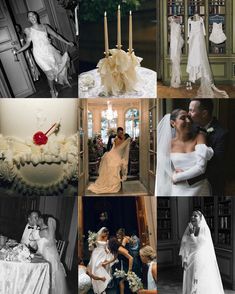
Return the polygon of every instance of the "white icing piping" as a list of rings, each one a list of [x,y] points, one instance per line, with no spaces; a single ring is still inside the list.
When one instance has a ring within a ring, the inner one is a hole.
[[[31,139],[23,141],[13,137],[3,137],[0,133],[0,180],[12,186],[16,190],[23,194],[32,195],[55,195],[62,191],[67,187],[69,182],[77,181],[78,167],[78,135],[75,134],[67,138],[63,136],[49,137],[47,145],[36,146]],[[51,163],[63,164],[63,173],[57,180],[52,183],[47,185],[31,183],[22,177],[20,167],[31,162],[35,166],[42,164],[53,164]]]

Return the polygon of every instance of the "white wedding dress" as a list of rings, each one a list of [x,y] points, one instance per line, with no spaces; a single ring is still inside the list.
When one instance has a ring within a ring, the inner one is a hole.
[[[130,137],[121,144],[116,147],[114,142],[112,149],[104,154],[101,160],[99,170],[99,176],[96,181],[89,186],[88,189],[89,190],[96,194],[109,193],[118,193],[121,187],[121,182],[126,180],[128,171],[129,152],[130,142]]]
[[[195,83],[199,78],[201,83],[201,84],[197,94],[197,98],[228,98],[228,94],[224,91],[218,89],[214,84],[213,78],[208,58],[206,45],[205,38],[206,34],[203,17],[199,17],[196,21],[189,18],[188,23],[188,36],[189,50],[187,68],[186,70],[189,75],[189,81]]]
[[[86,267],[79,265],[78,268],[78,280],[79,294],[83,294],[87,293],[90,289],[92,284],[91,279],[87,274],[86,271]]]
[[[199,144],[195,146],[195,151],[188,153],[171,153],[171,157],[172,165],[175,169],[180,169],[184,172],[180,172],[173,176],[177,184],[172,183],[171,196],[211,196],[211,192],[210,185],[207,179],[204,179],[190,186],[187,181],[188,180],[198,176],[204,173],[207,165],[207,161],[211,159],[213,155],[213,150],[209,147],[204,144]]]
[[[96,241],[96,246],[92,253],[88,267],[91,271],[92,274],[98,277],[104,277],[106,278],[105,282],[98,280],[96,280],[92,279],[92,284],[94,293],[99,294],[100,294],[105,291],[110,281],[111,281],[110,266],[107,266],[107,268],[103,268],[102,264],[104,261],[111,260],[113,256],[107,251],[107,242],[105,241]]]
[[[171,31],[170,36],[170,58],[172,63],[171,76],[171,87],[176,88],[180,87],[181,83],[181,72],[180,65],[182,52],[182,48],[184,44],[184,39],[183,41],[181,30],[181,26],[174,17],[169,17],[170,23],[170,27]]]
[[[53,235],[51,235],[49,239],[48,239],[44,237],[40,237],[39,232],[39,230],[35,230],[32,235],[38,246],[38,250],[37,253],[41,254],[44,259],[49,262],[50,266],[50,275],[51,281],[50,294],[68,294],[67,289],[65,276],[66,276],[65,270],[61,262],[60,263],[60,258],[56,247],[56,243]],[[48,218],[48,223],[52,221],[53,222],[55,221],[50,219],[52,218]],[[53,226],[55,229],[55,224],[53,224]],[[49,223],[48,226],[50,226]]]
[[[182,258],[182,265],[185,261],[187,265],[186,270],[184,270],[183,285],[183,290],[182,294],[207,294],[211,293],[216,294],[224,294],[224,292],[220,274],[218,266],[209,227],[206,223],[204,216],[202,214],[202,218],[199,225],[200,229],[199,234],[197,237],[189,232],[189,228],[188,226],[184,234],[181,243],[180,254]]]

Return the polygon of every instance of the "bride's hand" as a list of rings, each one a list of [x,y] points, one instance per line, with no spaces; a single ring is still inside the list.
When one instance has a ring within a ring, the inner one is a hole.
[[[67,42],[67,45],[73,47],[75,46],[74,42]]]
[[[183,172],[184,170],[177,168],[176,168],[174,172],[177,173]]]
[[[187,268],[187,262],[183,262],[183,267],[185,271]]]
[[[189,229],[189,233],[192,234],[194,233],[194,228],[191,222],[188,224]]]
[[[176,184],[177,182],[175,178],[178,172],[179,173],[184,171],[184,170],[177,168],[176,168],[173,173],[172,178],[173,183]]]

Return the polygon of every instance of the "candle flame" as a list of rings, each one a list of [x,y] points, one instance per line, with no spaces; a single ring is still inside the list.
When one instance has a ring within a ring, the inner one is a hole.
[[[104,13],[105,18],[107,15],[106,10]]]
[[[132,11],[130,11],[129,14],[132,15]]]
[[[118,9],[120,10],[120,5],[118,5]]]

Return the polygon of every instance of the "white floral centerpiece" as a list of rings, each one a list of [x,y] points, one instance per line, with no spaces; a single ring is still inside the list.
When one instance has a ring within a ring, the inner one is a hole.
[[[138,290],[143,289],[143,284],[141,280],[134,272],[130,271],[129,270],[127,274],[124,270],[121,270],[115,269],[115,271],[113,275],[117,278],[121,278],[128,281],[131,292],[136,293]]]
[[[6,261],[10,261],[27,262],[31,262],[34,256],[34,254],[31,254],[29,248],[24,244],[19,244],[13,248],[5,247],[0,250],[1,254],[1,259],[5,260]]]
[[[88,246],[90,251],[92,251],[94,249],[96,242],[97,238],[97,234],[96,232],[88,231],[88,240],[87,238],[88,242]]]

